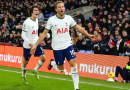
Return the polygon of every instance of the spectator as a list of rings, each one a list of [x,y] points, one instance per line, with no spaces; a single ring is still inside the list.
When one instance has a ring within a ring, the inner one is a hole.
[[[84,35],[80,35],[78,38],[78,40],[76,44],[78,50],[80,53],[80,50],[84,50],[85,53],[86,47],[86,42],[83,36]]]
[[[94,44],[90,39],[86,38],[86,45],[87,51],[91,51],[93,47]]]
[[[102,32],[99,26],[96,26],[95,29],[100,35]]]
[[[38,35],[43,32],[45,25],[43,22],[40,22],[39,26]]]
[[[109,46],[107,54],[110,55],[117,55],[117,50],[115,46],[115,42],[111,42],[110,41]]]
[[[91,25],[88,30],[88,31],[91,35],[93,32],[93,27]]]
[[[10,30],[10,28],[5,24],[4,23],[1,27],[2,32],[5,32]]]
[[[2,35],[2,32],[0,30],[0,42],[2,42],[2,37],[3,39]]]
[[[10,34],[9,36],[9,40],[11,44],[15,43],[15,39],[13,35],[14,34]]]
[[[99,14],[100,9],[99,9],[97,5],[96,7],[93,11],[93,16],[98,16]]]
[[[94,35],[97,36],[93,39],[92,40],[95,44],[101,41],[102,41],[101,34],[100,35],[96,29],[94,32]]]
[[[122,40],[122,36],[120,35],[118,35],[117,39],[118,37],[118,40],[116,44],[118,55],[120,56],[124,55],[124,41]]]
[[[115,81],[118,81],[118,76],[119,72],[120,74],[123,79],[124,84],[125,83],[129,83],[130,81],[130,61],[129,61],[126,66],[126,67],[123,68],[123,69],[119,66],[116,67],[115,74],[116,78],[115,76]]]
[[[115,33],[114,40],[115,41],[117,42],[119,34],[120,34],[118,30],[115,30],[115,31],[114,35]]]
[[[44,22],[44,15],[41,11],[40,9],[39,18],[38,16],[39,23]]]
[[[129,62],[130,60],[130,41],[128,41],[124,44],[126,48],[125,55],[128,56],[129,56]]]
[[[103,28],[102,36],[102,40],[104,44],[108,42],[109,35],[108,34],[108,30],[105,28]]]
[[[84,17],[80,12],[81,11],[77,11],[76,13],[76,17],[77,19],[81,19],[81,23],[84,25],[85,18]]]
[[[128,23],[127,21],[124,28],[127,32],[129,36],[130,34],[130,25],[129,27],[130,23],[130,19]],[[129,39],[130,41],[130,38],[128,38]]]
[[[101,54],[101,49],[99,45],[97,44],[95,44],[93,48],[94,54]]]
[[[108,24],[105,18],[103,18],[103,21],[101,25],[101,28],[107,28],[108,30]]]
[[[8,37],[6,33],[3,34],[2,42],[8,43],[9,41],[9,35]]]
[[[128,41],[128,40],[130,37],[129,35],[128,37],[128,32],[127,34],[126,30],[122,30],[122,38],[124,41]]]

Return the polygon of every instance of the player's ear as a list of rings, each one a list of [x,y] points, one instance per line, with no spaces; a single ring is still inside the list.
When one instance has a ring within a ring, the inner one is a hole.
[[[65,6],[64,9],[65,10],[66,10]]]
[[[56,13],[57,11],[57,9],[55,8]]]

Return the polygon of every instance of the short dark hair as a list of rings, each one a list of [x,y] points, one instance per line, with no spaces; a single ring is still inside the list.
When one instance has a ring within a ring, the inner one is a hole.
[[[31,10],[30,8],[29,16],[31,16],[33,12],[34,7],[35,8],[38,8],[39,11],[39,9],[38,6],[32,6]]]
[[[55,10],[57,8],[57,4],[61,3],[65,4],[64,3],[63,1],[57,1],[55,4]]]
[[[116,37],[120,36],[122,39],[122,34],[120,34]]]

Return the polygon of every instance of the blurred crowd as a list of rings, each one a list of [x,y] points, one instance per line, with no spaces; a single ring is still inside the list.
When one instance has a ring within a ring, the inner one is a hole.
[[[97,7],[93,10],[93,14],[89,19],[85,20],[84,21],[83,15],[80,15],[78,11],[76,15],[74,18],[77,19],[78,24],[84,27],[89,33],[94,34],[97,36],[97,37],[91,40],[84,36],[79,33],[75,33],[72,29],[71,36],[73,36],[73,37],[75,44],[76,49],[78,52],[89,53],[101,54],[114,55],[124,56],[130,46],[130,4],[129,4],[130,2],[126,0],[100,0],[98,4],[99,5],[94,5]],[[78,40],[77,38],[78,35]],[[78,41],[75,41],[76,40]]]
[[[82,12],[78,11],[73,16],[73,17],[77,23],[78,24],[86,29],[89,33],[97,35],[94,39],[90,39],[78,32],[72,28],[70,30],[70,36],[72,37],[73,45],[75,49],[75,51],[85,53],[105,54],[110,55],[117,55],[124,56],[126,52],[130,45],[130,5],[128,0],[63,0],[65,4],[65,8],[70,11],[76,8],[78,8],[84,6],[93,6],[97,7],[93,10],[93,15],[86,20],[85,21],[85,17],[80,13]],[[47,19],[55,14],[55,2],[58,0],[0,0],[0,43],[5,43],[9,45],[20,47],[22,47],[22,45],[23,41],[21,37],[22,25],[24,20],[29,17],[29,11],[33,4],[39,6],[40,11],[39,18],[39,33],[43,32],[45,26],[47,22]],[[50,31],[48,36],[45,40],[46,46],[43,47],[46,49],[52,49],[51,46],[51,37],[48,37],[51,33]]]

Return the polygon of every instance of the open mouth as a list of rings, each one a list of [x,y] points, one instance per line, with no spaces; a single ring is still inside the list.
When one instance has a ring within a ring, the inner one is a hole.
[[[63,11],[60,12],[63,13]]]
[[[34,14],[37,16],[38,16],[38,14]]]

